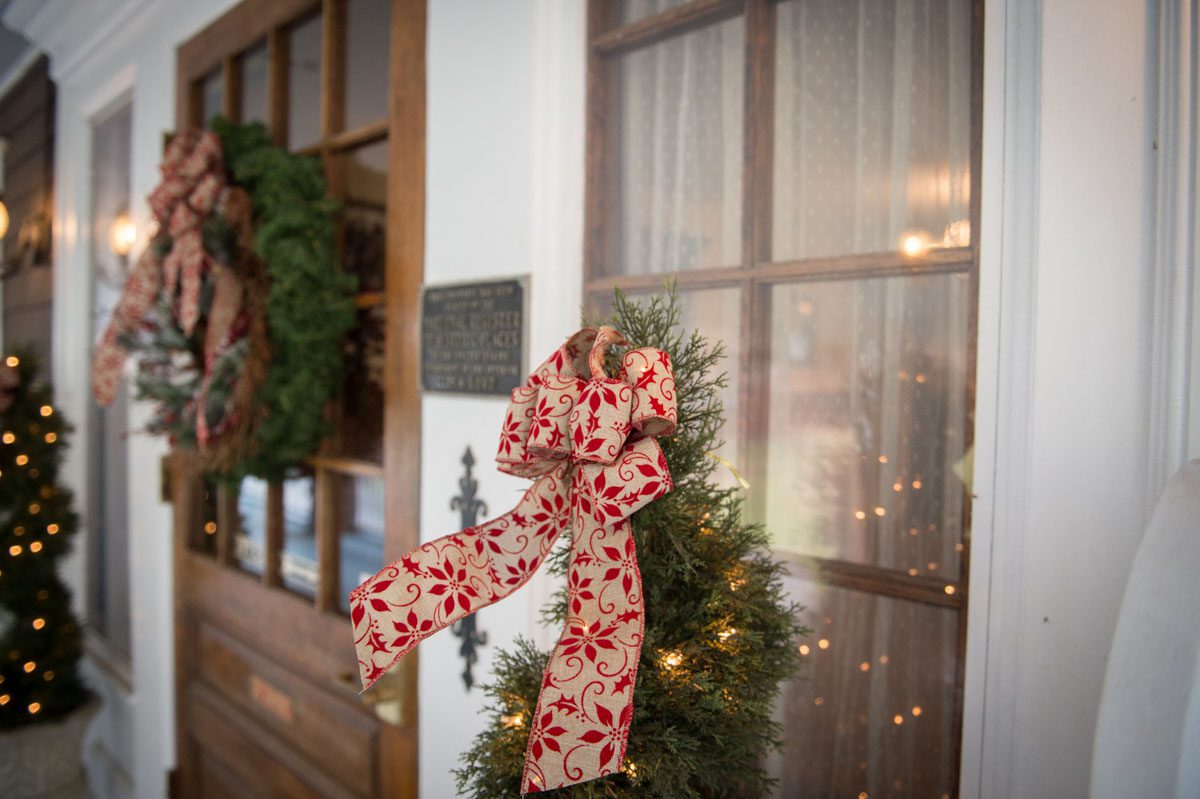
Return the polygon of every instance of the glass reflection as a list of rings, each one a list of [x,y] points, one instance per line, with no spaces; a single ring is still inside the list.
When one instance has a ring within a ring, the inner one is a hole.
[[[347,31],[346,56],[345,129],[351,130],[386,117],[388,102],[388,73],[391,20],[391,0],[348,0],[346,8],[346,27]]]
[[[221,70],[219,67],[201,79],[200,86],[201,113],[200,124],[207,127],[213,117],[223,112],[223,82]]]
[[[955,794],[957,753],[954,749],[955,697],[958,614],[955,610],[816,584],[793,578],[787,582],[793,598],[807,606],[801,621],[814,630],[801,645],[802,671],[786,685],[776,708],[776,720],[784,724],[784,751],[769,757],[768,768],[779,780],[776,797],[839,796],[892,796],[937,797]]]
[[[617,165],[612,179],[618,183],[613,268],[618,273],[655,273],[736,264],[741,261],[741,208],[743,145],[744,26],[741,16],[633,52],[618,59],[616,89]]]
[[[322,47],[322,16],[318,14],[292,27],[290,34],[290,63],[288,75],[288,146],[292,149],[299,149],[315,144],[320,138]]]
[[[962,481],[969,396],[967,392],[969,280],[961,274],[846,282],[784,285],[773,288],[769,416],[767,450],[766,522],[777,548],[815,556],[851,560],[922,574],[958,578],[964,509],[970,489]]]
[[[346,476],[337,479],[336,498],[337,525],[339,532],[340,571],[339,576],[339,601],[342,612],[349,612],[349,592],[384,567],[384,491],[382,479],[374,477]]]
[[[238,566],[244,570],[257,575],[262,575],[266,560],[266,529],[267,519],[268,485],[266,481],[252,477],[245,477],[237,488],[237,526],[234,538],[234,559]]]
[[[268,123],[268,60],[266,43],[264,42],[244,52],[241,63],[242,79],[240,118],[242,122],[257,122]]]
[[[350,457],[382,464],[384,397],[385,311],[384,305],[378,304],[358,310],[358,324],[349,332],[345,345],[346,366],[342,399],[342,420],[336,436],[339,453]]]
[[[307,597],[315,596],[318,580],[314,503],[314,472],[310,466],[301,466],[291,469],[282,484],[283,498],[283,549],[280,567],[283,587]]]
[[[778,4],[777,13],[773,204],[773,261],[896,250],[913,234],[935,246],[969,245],[970,149],[971,1],[935,0],[917,5],[886,0],[806,0]]]

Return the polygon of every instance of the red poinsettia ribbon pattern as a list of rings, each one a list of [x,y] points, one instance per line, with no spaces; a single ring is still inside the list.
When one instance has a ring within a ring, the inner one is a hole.
[[[668,354],[652,348],[632,349],[621,355],[618,377],[607,377],[603,364],[609,348],[627,343],[613,328],[580,329],[512,393],[496,459],[501,471],[536,479],[512,511],[496,519],[426,543],[373,576],[351,594],[352,622],[363,684],[368,688],[421,640],[465,616],[512,594],[532,577],[563,530],[571,530],[567,623],[546,667],[537,708],[531,719],[521,791],[529,793],[567,786],[617,772],[623,761],[633,710],[633,691],[644,631],[644,608],[640,576],[629,518],[636,511],[669,492],[673,486],[666,460],[655,438],[674,432],[676,420],[675,385]]]

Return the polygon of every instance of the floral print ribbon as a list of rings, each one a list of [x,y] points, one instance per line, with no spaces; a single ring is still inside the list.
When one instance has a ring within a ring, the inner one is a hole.
[[[623,762],[633,710],[633,694],[644,629],[644,608],[640,578],[629,516],[673,489],[666,459],[654,437],[672,434],[676,423],[675,385],[668,354],[648,347],[623,353],[618,378],[607,377],[603,365],[609,347],[627,343],[613,328],[580,329],[512,393],[496,460],[501,471],[536,479],[512,511],[496,519],[421,545],[351,592],[351,613],[362,681],[368,688],[421,640],[465,616],[510,595],[530,580],[563,530],[571,529],[567,624],[546,666],[536,712],[531,717],[521,792],[537,792],[579,783],[616,772]]]

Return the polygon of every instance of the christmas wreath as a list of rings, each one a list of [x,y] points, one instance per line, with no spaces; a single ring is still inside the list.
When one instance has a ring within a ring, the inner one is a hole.
[[[128,355],[138,354],[134,396],[155,403],[148,431],[168,436],[176,447],[193,453],[202,469],[234,479],[250,474],[272,480],[313,451],[325,431],[324,406],[341,385],[342,338],[354,322],[354,278],[338,271],[336,264],[336,203],[327,198],[321,163],[272,145],[262,124],[241,125],[216,117],[210,130],[187,130],[172,136],[160,168],[164,179],[147,199],[159,229],[131,271],[108,328],[96,346],[93,362],[93,390],[101,405],[112,402]]]

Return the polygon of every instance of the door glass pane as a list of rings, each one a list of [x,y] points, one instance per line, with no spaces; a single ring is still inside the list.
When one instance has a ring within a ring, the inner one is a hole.
[[[306,465],[292,468],[283,482],[283,549],[281,557],[281,574],[283,587],[307,597],[315,596],[318,581],[314,503],[314,473],[312,468]]]
[[[380,303],[359,310],[357,316],[358,323],[348,334],[345,346],[346,361],[342,407],[342,419],[336,434],[340,455],[382,464],[383,443],[385,323],[386,319],[385,307]]]
[[[689,0],[615,0],[618,7],[617,20],[620,25],[628,24],[684,4]]]
[[[919,3],[897,3],[892,0],[806,0],[778,5],[776,50],[773,257],[774,261],[898,250],[902,238],[914,233],[935,246],[969,245],[971,28],[971,0],[935,0]]]
[[[349,592],[384,567],[384,486],[382,478],[357,476],[336,477],[336,521],[339,532],[340,571],[339,580],[339,606],[343,612],[349,612]]]
[[[345,127],[349,130],[386,118],[388,102],[388,72],[391,17],[391,0],[348,0],[346,11],[347,42],[346,49]]]
[[[264,569],[266,557],[266,533],[268,498],[268,482],[257,478],[246,477],[241,482],[237,492],[237,527],[234,540],[234,560],[241,568],[251,573],[261,575]]]
[[[321,135],[322,16],[317,14],[291,28],[289,45],[290,55],[288,78],[288,146],[292,149],[299,149],[315,144]]]
[[[969,490],[962,480],[969,466],[964,456],[969,404],[967,367],[970,281],[964,274],[784,285],[773,289],[772,309],[766,523],[777,547],[814,556],[852,560],[930,576],[958,577],[963,529],[963,513]]]
[[[768,767],[779,780],[776,797],[948,797],[956,794],[955,699],[959,619],[957,610],[826,586],[794,579],[787,581],[793,598],[807,606],[800,619],[814,631],[800,643],[802,667],[796,678],[785,685],[776,709],[776,719],[783,724],[784,751],[770,756]]]
[[[201,117],[199,121],[202,126],[207,126],[215,116],[223,112],[223,82],[221,69],[217,68],[202,79],[200,83],[201,105]]]
[[[122,655],[129,656],[131,636],[129,577],[128,453],[126,444],[130,431],[125,383],[121,384],[108,408],[89,403],[91,421],[87,445],[89,475],[87,505],[87,621]],[[115,224],[130,224],[131,150],[132,105],[126,104],[92,128],[90,250],[92,273],[92,340],[98,339],[107,326],[119,298],[128,269],[128,258],[116,254],[109,246],[110,232]]]
[[[614,237],[610,244],[613,263],[605,267],[618,274],[651,273],[740,264],[741,258],[744,50],[743,23],[740,17],[646,47],[619,58],[616,72],[615,173],[608,177],[616,183]]]
[[[353,150],[337,157],[336,165],[340,170],[340,180],[344,190],[343,248],[343,269],[359,278],[359,292],[380,292],[384,290],[388,146],[385,140]]]
[[[268,123],[268,60],[266,43],[264,42],[246,51],[243,55],[241,64],[242,72],[242,91],[240,115],[242,122],[257,122]]]

